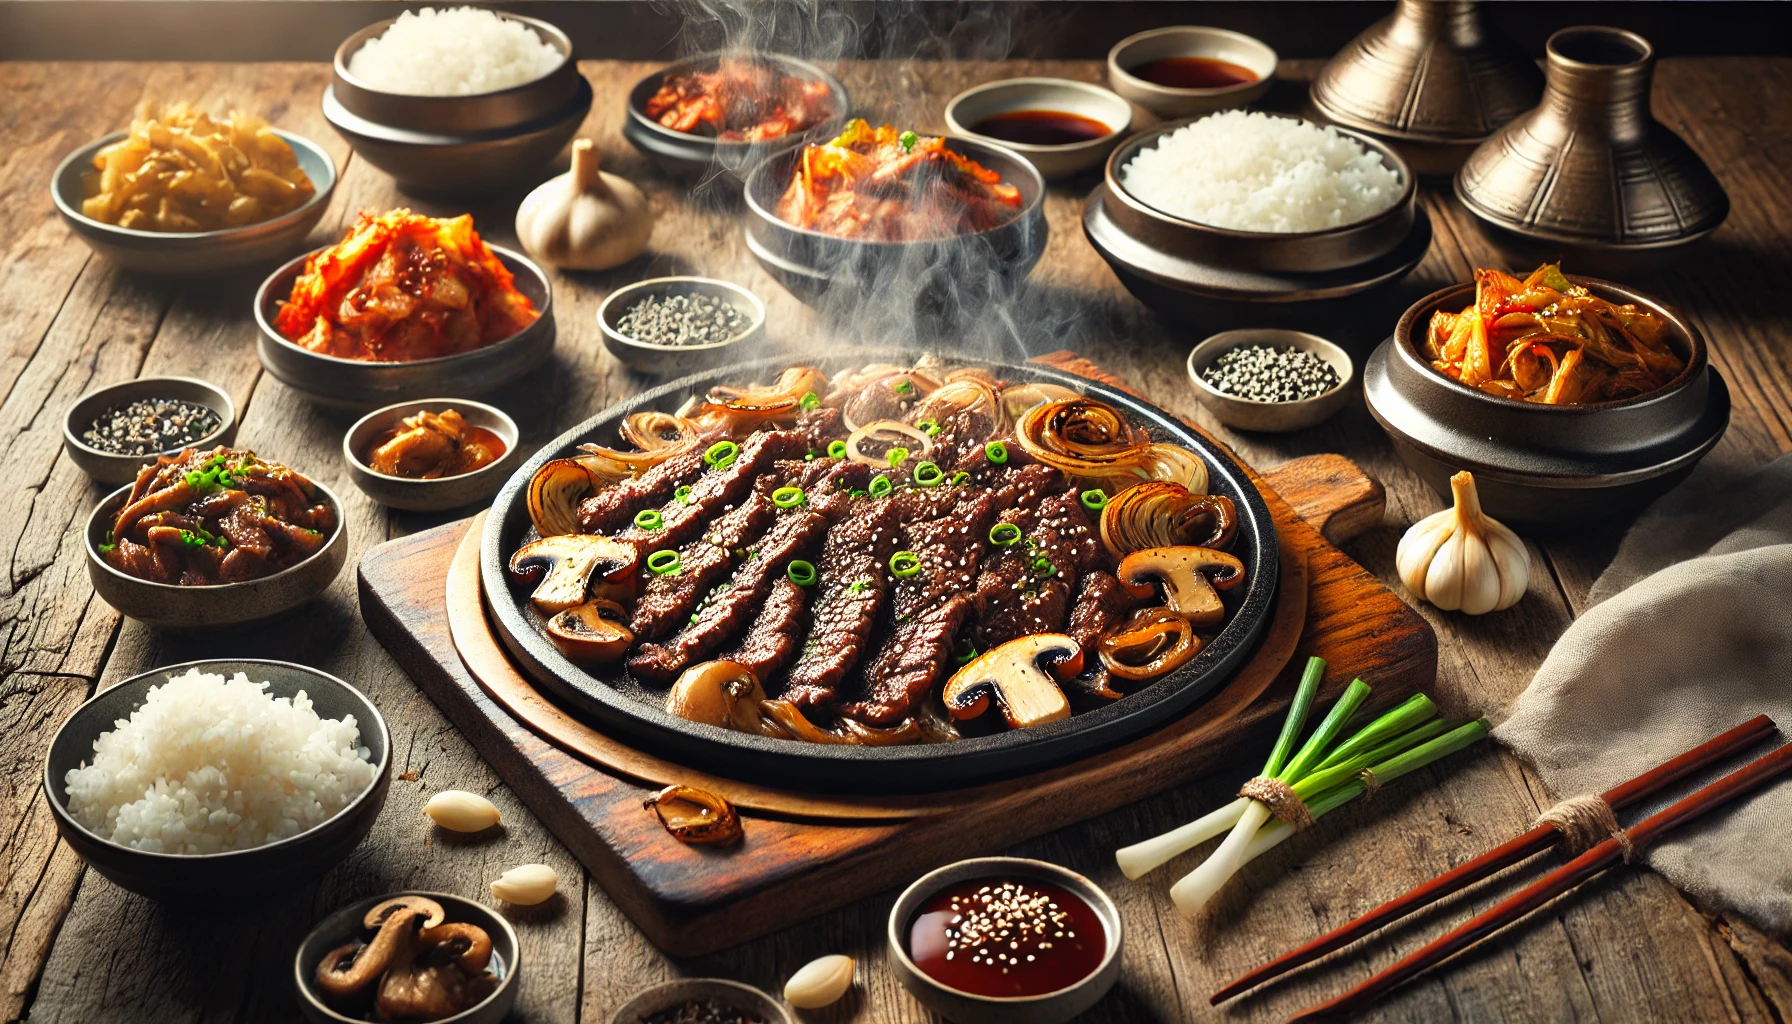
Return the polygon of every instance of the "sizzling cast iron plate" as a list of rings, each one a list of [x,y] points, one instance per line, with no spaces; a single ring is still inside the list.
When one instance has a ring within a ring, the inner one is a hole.
[[[1278,572],[1278,549],[1270,510],[1237,462],[1169,414],[1105,385],[1047,368],[955,359],[951,366],[981,366],[1008,382],[1039,381],[1068,387],[1120,409],[1134,425],[1148,427],[1153,438],[1197,450],[1209,467],[1212,491],[1233,498],[1241,519],[1232,550],[1246,565],[1246,582],[1223,595],[1231,614],[1221,633],[1183,668],[1107,706],[1038,727],[967,738],[947,744],[878,747],[811,744],[737,733],[680,719],[662,711],[668,687],[640,684],[620,666],[592,673],[572,663],[539,631],[540,616],[527,605],[532,586],[512,585],[505,571],[506,559],[533,534],[526,503],[527,481],[549,460],[574,454],[579,443],[619,444],[618,423],[634,411],[674,410],[688,397],[718,384],[769,382],[792,361],[780,358],[737,365],[679,379],[614,406],[552,441],[522,466],[498,493],[481,540],[481,576],[497,633],[524,670],[556,697],[614,735],[667,758],[711,772],[789,788],[869,793],[917,792],[954,787],[1037,771],[1123,743],[1178,715],[1223,683],[1249,658],[1267,622]],[[913,365],[913,353],[870,352],[818,360],[817,365],[827,373],[876,361]]]

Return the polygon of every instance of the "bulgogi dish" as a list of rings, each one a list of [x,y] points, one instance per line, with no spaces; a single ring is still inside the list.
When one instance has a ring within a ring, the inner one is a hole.
[[[337,513],[310,479],[286,467],[260,459],[251,451],[219,447],[209,450],[191,449],[144,466],[99,551],[109,566],[124,573],[154,582],[187,586],[213,585],[258,579],[297,565],[322,549],[337,525]]]
[[[1557,264],[1544,264],[1522,281],[1499,270],[1476,269],[1476,304],[1457,314],[1434,312],[1422,350],[1438,372],[1495,396],[1543,404],[1574,405],[1635,398],[1663,388],[1684,369],[1685,364],[1665,340],[1671,327],[1665,319],[1635,305],[1610,303],[1564,277]]]
[[[664,127],[678,132],[708,135],[727,142],[761,142],[797,134],[826,121],[837,113],[826,82],[797,77],[768,62],[723,58],[713,70],[688,72],[667,77],[657,92],[645,104],[646,113]]]
[[[951,740],[966,728],[1029,727],[1107,702],[1184,664],[1224,627],[1228,614],[1219,593],[1242,583],[1245,566],[1229,552],[1238,516],[1229,498],[1207,494],[1206,464],[1189,448],[1153,441],[1112,408],[1050,384],[1005,384],[976,369],[876,366],[830,379],[813,368],[794,367],[769,386],[714,389],[675,415],[655,411],[627,416],[621,430],[637,452],[585,446],[581,455],[549,462],[531,481],[528,507],[539,537],[512,553],[509,572],[528,592],[548,637],[576,663],[620,665],[644,685],[668,687],[667,712],[720,727],[810,742],[875,744]]]
[[[891,242],[935,240],[987,230],[1012,220],[1024,204],[1018,188],[1001,180],[1000,175],[947,148],[943,139],[899,131],[888,125],[874,128],[855,118],[835,140],[802,149],[792,181],[778,203],[776,213],[785,223],[839,237]]]
[[[283,337],[310,351],[340,358],[380,362],[406,362],[463,353],[503,341],[534,322],[540,314],[514,284],[513,275],[474,231],[472,216],[432,219],[401,208],[376,216],[363,213],[341,242],[311,257],[279,311],[274,325]]]

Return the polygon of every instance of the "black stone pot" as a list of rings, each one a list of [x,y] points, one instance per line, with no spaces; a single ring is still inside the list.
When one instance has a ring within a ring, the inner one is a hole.
[[[1220,635],[1178,670],[1106,706],[1038,727],[970,737],[946,744],[877,747],[824,745],[772,739],[699,724],[664,713],[667,686],[633,680],[620,665],[587,670],[572,663],[542,634],[541,616],[528,605],[531,587],[512,584],[505,569],[509,555],[534,536],[526,501],[529,479],[550,459],[572,455],[579,443],[619,444],[618,423],[634,411],[675,409],[688,397],[717,385],[770,381],[788,362],[765,359],[684,378],[614,406],[549,443],[517,471],[498,496],[481,537],[481,580],[497,633],[517,663],[553,696],[616,737],[679,763],[718,774],[787,788],[865,793],[920,792],[950,788],[1037,771],[1118,745],[1177,717],[1226,681],[1252,655],[1269,617],[1278,571],[1278,547],[1270,511],[1244,470],[1227,451],[1167,413],[1107,386],[1047,368],[953,359],[951,365],[982,366],[1007,382],[1043,381],[1069,387],[1107,403],[1158,439],[1197,450],[1209,467],[1212,491],[1233,498],[1241,519],[1232,552],[1246,563],[1246,580],[1223,594],[1230,616]],[[815,361],[827,373],[871,362],[913,363],[917,353],[884,351]]]
[[[1504,399],[1461,384],[1433,370],[1417,347],[1434,311],[1460,312],[1474,301],[1473,284],[1452,286],[1429,295],[1408,309],[1389,338],[1369,357],[1363,375],[1366,404],[1405,461],[1442,495],[1449,495],[1448,477],[1465,468],[1475,475],[1483,508],[1496,519],[1530,525],[1579,523],[1634,512],[1682,480],[1722,436],[1729,422],[1730,400],[1725,382],[1708,361],[1705,338],[1677,310],[1624,286],[1592,278],[1569,277],[1605,299],[1646,308],[1670,323],[1669,342],[1687,363],[1683,371],[1662,390],[1630,400],[1573,406],[1553,406]]]

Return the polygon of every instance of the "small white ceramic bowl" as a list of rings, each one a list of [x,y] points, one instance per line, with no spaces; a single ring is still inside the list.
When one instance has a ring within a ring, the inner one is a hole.
[[[1025,157],[1047,179],[1061,178],[1100,164],[1130,128],[1133,110],[1125,99],[1101,86],[1069,79],[1030,77],[991,82],[959,93],[946,104],[945,119],[951,132],[975,140],[1003,146]],[[1109,130],[1105,136],[1082,142],[1059,145],[1021,143],[979,133],[976,129],[981,122],[996,115],[1028,110],[1067,112],[1103,123]]]
[[[394,404],[373,411],[356,422],[344,436],[342,452],[350,477],[359,489],[384,506],[413,511],[436,511],[457,508],[491,498],[526,454],[519,448],[520,429],[511,417],[494,406],[466,399],[432,398]],[[374,471],[365,460],[371,448],[384,433],[406,417],[425,411],[440,413],[451,408],[460,413],[468,425],[487,429],[501,438],[507,450],[495,461],[469,473],[432,479],[416,479],[393,476]]]
[[[1175,26],[1140,32],[1117,43],[1108,54],[1108,82],[1115,92],[1162,118],[1172,119],[1243,107],[1261,97],[1273,84],[1278,64],[1277,52],[1259,40],[1235,31],[1201,26]],[[1131,71],[1151,61],[1182,57],[1207,57],[1243,66],[1258,76],[1254,82],[1216,88],[1175,88],[1159,85],[1134,75]]]
[[[677,376],[752,357],[751,349],[764,338],[767,310],[762,300],[750,290],[730,282],[702,277],[685,276],[647,279],[619,288],[608,296],[599,307],[597,317],[605,349],[633,370],[656,376]],[[664,297],[701,294],[732,305],[750,321],[748,327],[730,339],[706,345],[659,345],[642,342],[619,331],[620,319],[635,303],[650,296]]]
[[[1316,425],[1342,409],[1354,378],[1353,362],[1345,350],[1322,337],[1298,331],[1266,328],[1232,330],[1213,335],[1196,346],[1188,356],[1187,369],[1198,399],[1223,423],[1236,429],[1275,433],[1290,432]],[[1247,346],[1294,347],[1312,353],[1331,365],[1340,378],[1338,385],[1318,397],[1290,402],[1264,402],[1237,397],[1214,388],[1201,376],[1204,370],[1229,350]]]

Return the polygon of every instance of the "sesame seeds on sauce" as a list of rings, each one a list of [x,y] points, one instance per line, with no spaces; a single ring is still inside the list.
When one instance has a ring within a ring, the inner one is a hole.
[[[909,929],[909,955],[923,972],[946,986],[984,996],[1007,997],[1040,995],[1073,985],[1098,970],[1106,950],[1105,932],[1098,916],[1083,899],[1055,884],[1034,879],[983,879],[965,882],[939,893],[922,908]]]

